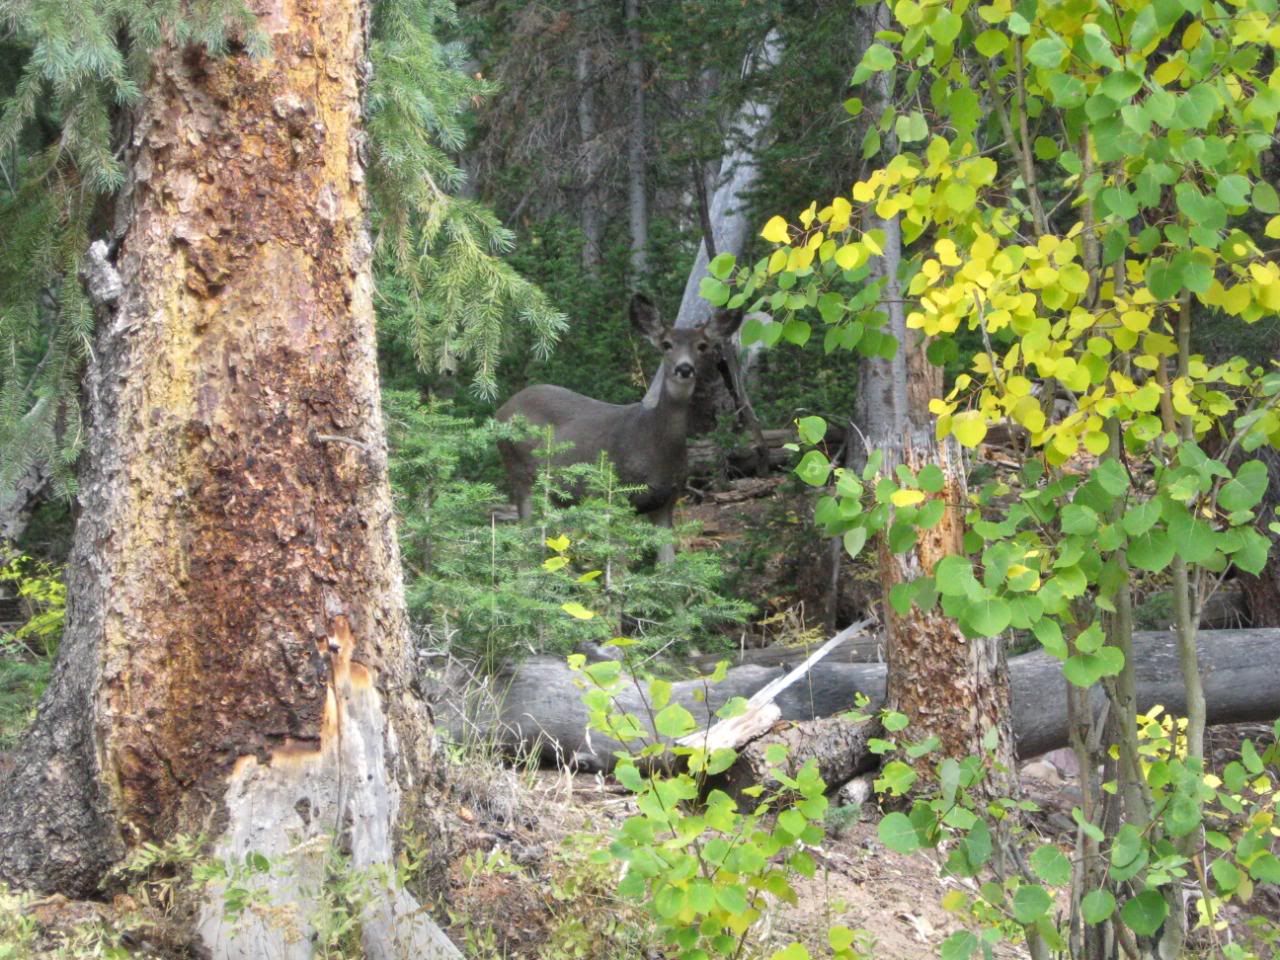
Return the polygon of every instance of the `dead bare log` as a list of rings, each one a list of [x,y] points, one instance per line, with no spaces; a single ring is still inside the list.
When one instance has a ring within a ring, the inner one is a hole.
[[[456,741],[482,740],[512,751],[539,751],[548,760],[573,761],[590,768],[611,769],[617,744],[586,730],[586,713],[571,673],[561,658],[533,657],[492,682],[494,692],[462,705],[446,691],[437,697],[438,722]],[[1280,629],[1203,631],[1198,639],[1210,724],[1271,720],[1280,714],[1280,673],[1266,665],[1280,661]],[[1058,662],[1040,651],[1009,659],[1017,753],[1027,758],[1066,744],[1065,685]],[[884,664],[832,662],[829,657],[776,698],[782,720],[805,721],[849,711],[857,691],[867,696],[875,709],[884,696],[885,670]],[[1140,632],[1135,635],[1139,707],[1145,709],[1157,703],[1176,713],[1185,707],[1173,636],[1166,632]],[[709,724],[715,710],[732,696],[750,697],[787,670],[749,665],[731,669],[723,682],[710,686],[700,679],[674,683],[672,698]],[[645,715],[641,690],[631,688],[619,698],[622,709]],[[1094,706],[1101,706],[1102,696],[1098,691]]]

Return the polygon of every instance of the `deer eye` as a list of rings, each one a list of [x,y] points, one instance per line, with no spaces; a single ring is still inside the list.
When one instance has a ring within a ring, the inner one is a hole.
[[[660,345],[662,350],[665,351],[671,350],[674,344],[669,340],[664,339]]]
[[[708,349],[709,345],[706,341],[700,341],[697,346],[698,352],[704,352]]]

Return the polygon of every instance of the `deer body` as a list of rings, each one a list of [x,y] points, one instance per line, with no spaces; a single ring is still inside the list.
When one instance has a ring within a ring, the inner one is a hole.
[[[657,403],[649,407],[640,402],[623,405],[605,403],[554,385],[536,385],[519,392],[498,411],[497,418],[504,422],[520,417],[535,426],[552,428],[554,445],[569,445],[550,460],[556,466],[595,462],[602,452],[608,456],[622,483],[646,487],[631,498],[636,510],[662,526],[671,526],[673,505],[684,483],[687,466],[687,435],[689,406],[701,360],[716,343],[735,329],[740,317],[722,313],[704,327],[692,329],[671,329],[660,324],[651,301],[639,294],[631,302],[631,323],[663,352],[663,387]],[[527,520],[532,508],[531,493],[538,471],[537,440],[499,442],[510,486],[521,518]]]

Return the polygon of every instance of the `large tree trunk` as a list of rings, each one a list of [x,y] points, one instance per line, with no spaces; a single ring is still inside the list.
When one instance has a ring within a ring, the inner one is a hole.
[[[93,893],[106,870],[137,843],[203,832],[220,860],[263,853],[273,870],[249,878],[278,909],[226,923],[216,890],[200,916],[199,932],[212,957],[309,957],[312,909],[321,897],[331,842],[380,887],[363,919],[364,950],[369,957],[442,957],[459,955],[404,891],[391,888],[397,831],[416,820],[430,768],[430,729],[414,692],[378,397],[360,119],[368,9],[352,0],[261,0],[253,5],[272,45],[270,56],[211,58],[198,48],[161,47],[155,56],[132,146],[131,219],[117,262],[124,288],[115,313],[100,324],[89,377],[91,435],[70,572],[68,626],[53,680],[11,777],[0,788],[0,878],[23,886],[81,896]]]
[[[555,657],[532,657],[494,681],[494,695],[459,704],[453,697],[454,683],[443,683],[435,707],[441,724],[455,740],[477,737],[515,752],[541,750],[547,759],[575,759],[589,766],[612,768],[612,751],[620,746],[598,734],[586,734],[587,711],[567,663]],[[1205,687],[1210,723],[1269,721],[1280,715],[1280,680],[1273,671],[1257,667],[1280,659],[1280,629],[1200,631],[1198,653],[1206,675]],[[1068,734],[1066,687],[1059,661],[1041,651],[1011,658],[1008,665],[1012,694],[1011,714],[1018,756],[1025,759],[1066,745]],[[886,668],[883,663],[855,663],[840,659],[839,650],[776,698],[784,721],[804,722],[852,710],[856,692],[869,697],[868,710],[876,710],[884,703]],[[1175,715],[1184,708],[1184,697],[1175,638],[1171,632],[1136,632],[1134,640],[1139,710],[1160,704]],[[786,673],[794,664],[769,667],[752,664],[731,668],[723,681],[709,687],[701,679],[673,683],[672,702],[683,704],[702,722],[714,721],[713,712],[733,697],[748,698]],[[626,690],[619,699],[619,707],[643,716],[645,708],[638,690]],[[1105,695],[1098,687],[1090,691],[1093,709],[1101,708]],[[815,734],[797,734],[794,741],[815,741]]]

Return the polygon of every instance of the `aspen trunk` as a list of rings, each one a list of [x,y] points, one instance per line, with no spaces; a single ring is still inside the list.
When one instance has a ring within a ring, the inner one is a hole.
[[[893,556],[882,545],[880,559],[881,582],[885,604],[887,680],[886,704],[912,719],[903,739],[913,742],[934,734],[941,740],[941,753],[957,759],[984,755],[983,735],[992,728],[1000,734],[995,760],[1007,770],[1013,769],[1014,745],[1009,679],[999,638],[965,638],[957,624],[937,607],[925,612],[914,606],[904,615],[897,614],[888,603],[889,591],[897,584],[929,575],[943,557],[962,552],[963,520],[966,486],[958,448],[953,442],[937,445],[926,430],[907,435],[900,445],[885,445],[885,474],[890,475],[898,462],[917,472],[930,463],[941,468],[946,482],[938,495],[949,505],[938,525],[920,532],[915,549]],[[1000,783],[997,791],[1009,785]]]
[[[941,393],[941,371],[927,362],[923,342],[908,333],[899,274],[902,254],[900,225],[897,218],[875,219],[872,225],[884,231],[883,255],[878,268],[883,281],[884,308],[890,318],[887,327],[899,344],[893,359],[868,358],[860,365],[862,429],[885,454],[883,474],[891,477],[895,466],[902,463],[916,473],[931,462],[941,468],[946,481],[940,494],[947,508],[940,522],[929,530],[920,530],[915,548],[903,554],[891,555],[882,535],[880,549],[880,570],[886,633],[887,684],[885,705],[911,718],[902,739],[914,742],[935,734],[944,755],[958,759],[984,755],[983,736],[991,728],[999,733],[988,790],[1000,795],[1017,785],[995,772],[1013,770],[1014,746],[1008,673],[998,638],[965,638],[957,624],[936,607],[926,613],[913,605],[904,616],[894,612],[888,600],[893,586],[929,575],[944,556],[963,552],[963,513],[966,502],[965,471],[958,446],[952,441],[939,445],[933,441],[928,401]],[[886,4],[859,10],[868,44],[875,30],[887,28],[892,23]],[[893,93],[889,72],[876,74],[877,112],[891,101]],[[896,142],[890,134],[884,144],[887,155],[896,152]],[[926,758],[919,766],[924,774],[933,761]]]
[[[131,145],[130,220],[117,263],[124,289],[113,315],[101,321],[89,376],[91,439],[69,577],[69,622],[55,675],[12,777],[0,787],[0,878],[25,886],[83,896],[133,846],[186,833],[210,836],[213,857],[240,862],[251,851],[267,857],[273,869],[250,878],[274,907],[228,923],[216,889],[200,913],[199,932],[211,956],[304,958],[313,953],[311,912],[320,898],[332,844],[378,887],[362,923],[367,957],[453,957],[459,954],[405,892],[391,885],[397,833],[417,821],[430,768],[430,729],[410,683],[410,657],[379,407],[360,117],[368,7],[352,0],[258,0],[252,5],[271,44],[270,56],[212,58],[196,47],[158,49]]]

